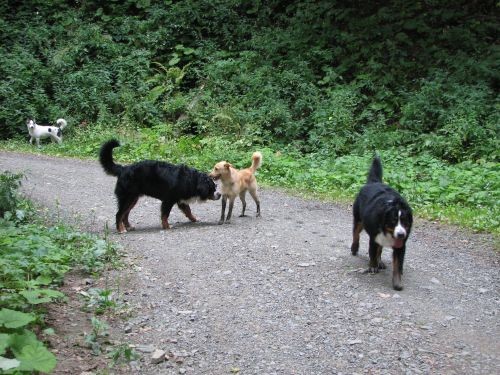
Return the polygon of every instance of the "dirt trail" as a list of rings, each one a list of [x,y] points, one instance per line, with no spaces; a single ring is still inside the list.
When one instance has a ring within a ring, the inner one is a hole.
[[[115,200],[113,194],[115,178],[106,176],[96,162],[49,158],[43,156],[0,153],[0,170],[26,171],[27,177],[23,189],[30,198],[75,220],[85,231],[102,232],[107,221],[113,229],[112,239],[123,245],[130,268],[110,275],[134,309],[134,316],[127,321],[116,322],[114,329],[127,341],[141,346],[142,359],[133,363],[127,373],[142,374],[341,374],[419,374],[500,374],[499,256],[490,237],[418,220],[408,244],[403,281],[405,289],[396,293],[391,287],[391,252],[385,249],[383,257],[389,265],[388,269],[376,275],[361,274],[360,270],[367,267],[367,235],[363,234],[359,257],[350,255],[351,212],[349,207],[296,198],[273,190],[260,190],[262,217],[255,219],[253,201],[248,201],[248,218],[234,218],[232,224],[219,226],[220,201],[193,205],[192,210],[201,222],[190,224],[177,208],[173,209],[170,221],[174,229],[160,231],[159,201],[143,197],[129,218],[138,230],[117,236],[114,229]],[[178,359],[152,365],[150,349],[163,349]],[[242,208],[237,202],[236,213]]]

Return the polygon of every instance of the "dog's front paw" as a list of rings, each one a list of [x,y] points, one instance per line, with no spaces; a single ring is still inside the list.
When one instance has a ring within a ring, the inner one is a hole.
[[[359,247],[359,243],[353,243],[351,246],[351,251],[352,255],[356,256],[358,253]]]
[[[379,272],[379,270],[378,266],[376,267],[370,266],[366,271],[366,273],[374,274]]]
[[[401,280],[401,276],[399,275],[393,275],[392,283],[395,290],[400,291],[403,289],[402,281]]]
[[[378,269],[386,269],[387,267],[384,262],[380,261],[379,260]]]
[[[218,223],[218,225],[220,225],[224,224],[224,220],[219,220]]]

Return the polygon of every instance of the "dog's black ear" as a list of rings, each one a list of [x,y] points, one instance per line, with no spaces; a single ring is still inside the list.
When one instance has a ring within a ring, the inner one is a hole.
[[[395,220],[397,220],[397,207],[393,199],[384,202],[383,210],[386,223],[387,222],[391,222]]]
[[[215,192],[216,188],[216,186],[212,179],[208,176],[205,177],[198,180],[197,189],[197,195],[202,199],[206,199],[211,196]]]

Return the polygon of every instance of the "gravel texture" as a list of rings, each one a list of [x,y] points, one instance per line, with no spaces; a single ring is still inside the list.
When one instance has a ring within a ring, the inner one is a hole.
[[[129,267],[110,275],[122,298],[135,307],[131,319],[117,322],[114,328],[143,355],[125,373],[138,374],[500,374],[499,261],[493,238],[417,219],[408,244],[403,279],[404,290],[396,293],[391,287],[391,250],[385,249],[383,255],[389,268],[375,275],[361,273],[368,266],[367,235],[363,234],[358,258],[350,254],[351,228],[351,207],[293,197],[275,190],[260,189],[262,217],[256,219],[254,202],[248,199],[247,218],[234,217],[231,224],[217,225],[221,201],[192,205],[192,211],[200,222],[190,223],[175,206],[169,220],[173,229],[160,231],[160,202],[144,196],[129,216],[137,231],[118,236],[114,228],[115,202],[113,194],[115,179],[104,174],[97,162],[50,158],[39,155],[0,153],[1,170],[26,171],[27,177],[23,189],[31,199],[59,212],[85,230],[102,233],[106,222],[111,226],[112,239],[123,245]],[[238,215],[242,205],[237,201],[234,212]]]

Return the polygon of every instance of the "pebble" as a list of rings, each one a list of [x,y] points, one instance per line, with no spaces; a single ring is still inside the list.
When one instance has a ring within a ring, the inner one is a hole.
[[[160,349],[155,349],[157,350],[154,350],[151,356],[151,363],[156,364],[160,363],[166,360],[166,356],[165,358],[166,353],[165,351]]]

